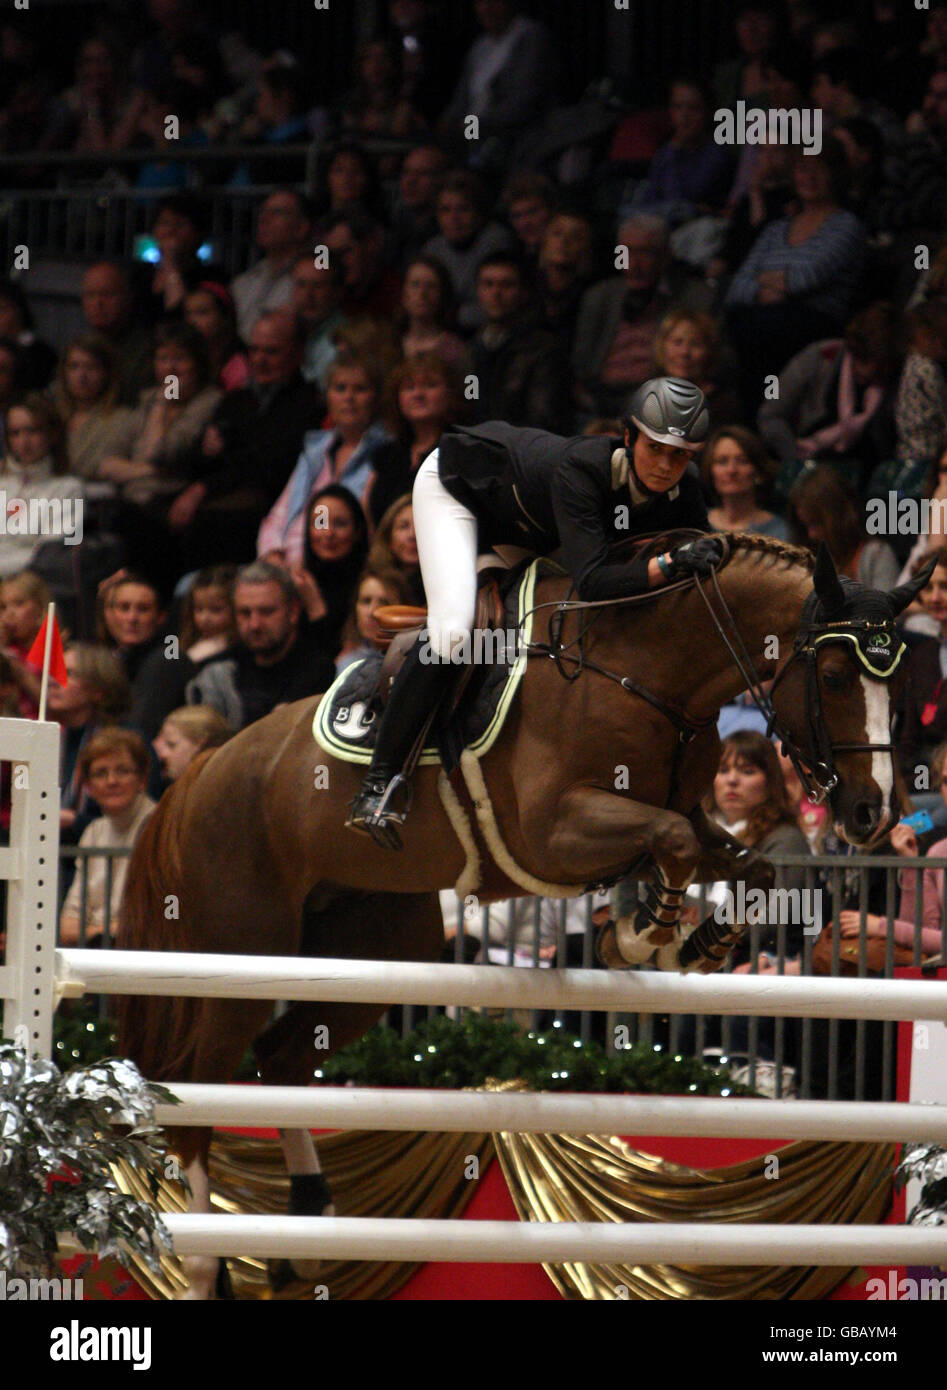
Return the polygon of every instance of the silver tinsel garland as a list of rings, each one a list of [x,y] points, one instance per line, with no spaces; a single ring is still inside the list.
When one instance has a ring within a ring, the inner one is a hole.
[[[905,1145],[896,1172],[896,1183],[899,1188],[904,1187],[910,1179],[917,1179],[921,1185],[920,1199],[907,1216],[907,1224],[926,1225],[947,1225],[947,1150],[938,1145]]]

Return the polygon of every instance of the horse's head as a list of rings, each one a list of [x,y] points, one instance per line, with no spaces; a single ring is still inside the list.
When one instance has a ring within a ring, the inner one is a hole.
[[[839,577],[827,549],[822,545],[816,563],[812,591],[805,603],[792,654],[779,666],[771,697],[777,714],[776,734],[782,735],[812,800],[828,800],[838,831],[851,844],[864,844],[879,838],[899,814],[890,724],[904,675],[906,650],[894,621],[928,581],[934,561],[909,582],[885,593]]]

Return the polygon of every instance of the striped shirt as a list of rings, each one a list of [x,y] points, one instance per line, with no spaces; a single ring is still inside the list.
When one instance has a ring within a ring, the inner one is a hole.
[[[764,229],[734,277],[726,297],[727,304],[751,304],[755,302],[762,272],[780,271],[785,273],[788,295],[803,300],[808,306],[842,321],[848,313],[866,255],[866,236],[861,222],[850,212],[841,210],[832,214],[812,236],[794,247],[788,241],[790,218],[779,219]]]

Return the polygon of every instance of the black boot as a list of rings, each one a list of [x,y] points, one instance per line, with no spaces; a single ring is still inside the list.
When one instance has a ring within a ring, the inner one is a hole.
[[[398,828],[403,824],[411,805],[411,788],[402,771],[427,718],[440,702],[456,672],[450,663],[420,661],[421,648],[431,649],[420,639],[408,654],[393,684],[380,724],[371,764],[357,795],[351,804],[345,826],[367,833],[381,846],[401,850],[402,844]]]

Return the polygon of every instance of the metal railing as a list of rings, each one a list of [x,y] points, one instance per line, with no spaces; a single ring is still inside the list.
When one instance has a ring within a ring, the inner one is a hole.
[[[777,1097],[892,1100],[895,1096],[896,1028],[893,1022],[832,1019],[592,1013],[588,1011],[505,1010],[505,1017],[533,1031],[559,1029],[602,1044],[611,1053],[637,1043],[677,1056],[692,1056],[729,1069],[734,1077]],[[787,921],[779,921],[772,961],[777,974],[813,975],[812,953],[821,927],[832,923],[832,975],[841,974],[838,913],[845,907],[859,912],[858,956],[850,965],[859,976],[867,976],[867,919],[872,903],[886,921],[884,975],[891,979],[894,972],[894,922],[897,916],[899,871],[915,874],[913,961],[917,967],[925,961],[921,945],[924,870],[947,868],[947,859],[883,856],[775,855],[777,891],[786,888],[788,874],[802,875],[809,902],[826,904],[804,938],[800,957],[787,954]],[[523,899],[483,907],[474,900],[455,899],[445,914],[447,937],[443,959],[536,968],[595,968],[595,940],[600,918],[611,911],[608,894],[599,893],[575,900]],[[101,850],[62,846],[61,859],[74,861],[79,878],[80,923],[78,945],[85,948],[91,935],[86,919],[89,862],[95,856],[106,859],[106,912],[100,945],[113,948],[117,907],[113,886],[115,860],[129,856],[128,849]],[[420,1021],[445,1010],[405,1006],[386,1015],[386,1023],[407,1033]],[[758,973],[761,937],[768,923],[752,922],[746,936],[751,973]],[[939,906],[943,959],[947,960],[947,873]],[[702,921],[714,908],[703,885],[694,897],[697,919]],[[109,1001],[101,999],[100,1010],[105,1015]]]

